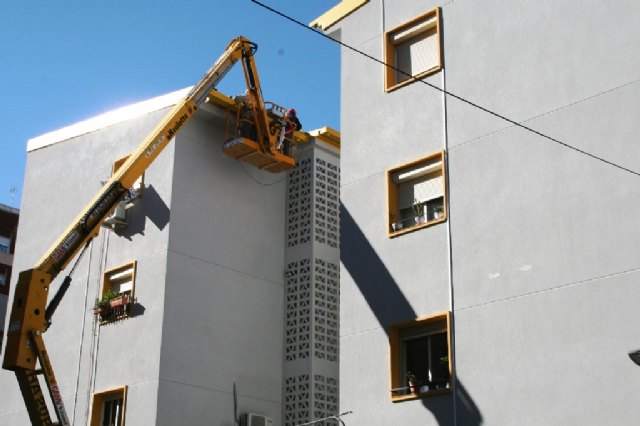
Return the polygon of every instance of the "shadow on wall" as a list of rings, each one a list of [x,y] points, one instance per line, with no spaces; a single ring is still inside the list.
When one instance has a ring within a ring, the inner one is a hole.
[[[341,203],[340,220],[341,243],[340,248],[341,262],[347,270],[383,329],[389,334],[389,327],[394,324],[413,319],[418,317],[407,299],[398,286],[384,264],[368,241],[347,209]],[[459,424],[470,425],[480,425],[484,421],[477,407],[457,376],[456,375],[457,416]],[[439,425],[452,425],[452,409],[450,396],[440,396],[421,398],[422,403],[434,416],[437,420]]]
[[[126,228],[120,229],[115,231],[117,235],[128,239],[137,234],[144,235],[145,227],[147,217],[159,230],[163,230],[170,220],[170,209],[152,185],[145,187],[142,197],[135,201],[133,205],[127,211],[128,224]]]

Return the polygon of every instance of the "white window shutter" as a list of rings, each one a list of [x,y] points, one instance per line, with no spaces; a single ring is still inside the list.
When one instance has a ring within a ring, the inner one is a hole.
[[[444,194],[443,190],[444,186],[443,177],[440,173],[437,175],[431,175],[418,179],[414,188],[414,197],[419,202],[425,202],[437,198],[442,197]]]
[[[129,291],[130,293],[133,288],[133,282],[132,280],[128,280],[120,283],[116,286],[115,286],[114,290],[118,291],[118,293],[123,293]]]
[[[443,177],[441,172],[438,172],[416,178],[398,185],[398,205],[399,209],[402,209],[410,207],[416,202],[421,203],[444,196],[444,184]]]
[[[431,28],[420,33],[414,37],[400,43],[395,46],[396,60],[396,66],[399,70],[403,71],[411,76],[415,76],[421,73],[438,66],[439,61],[438,54],[438,37],[436,28]],[[396,72],[396,82],[403,82],[410,77],[400,72]]]

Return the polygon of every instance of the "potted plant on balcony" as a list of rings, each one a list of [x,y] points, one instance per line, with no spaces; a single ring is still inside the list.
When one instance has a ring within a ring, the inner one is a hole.
[[[111,290],[105,293],[101,299],[96,298],[93,313],[96,314],[104,315],[108,313],[110,309],[111,305],[110,301],[120,295],[118,292]]]
[[[127,305],[129,301],[129,295],[124,293],[113,292],[116,293],[109,300],[109,304],[111,308],[115,308],[122,307]]]
[[[447,354],[439,359],[439,362],[441,366],[444,373],[445,383],[445,388],[449,388],[450,386],[450,378],[449,363],[449,359]]]
[[[96,298],[93,310],[93,314],[96,315],[100,314],[101,315],[106,313],[109,307],[109,300],[105,299],[100,299]]]
[[[394,222],[391,224],[393,232],[403,229],[403,222],[401,221],[396,221],[398,222]]]
[[[436,220],[444,217],[444,206],[437,206],[434,210],[434,219]]]
[[[419,386],[420,388],[420,383],[416,376],[411,371],[407,371],[407,380],[409,385],[409,389],[411,393],[411,394],[416,395],[418,394]]]
[[[398,215],[393,214],[389,214],[389,222],[391,226],[393,232],[396,232],[403,229],[403,221],[402,219],[398,220]]]
[[[415,219],[415,223],[417,224],[421,224],[425,223],[424,204],[420,202],[416,199],[414,199],[414,203],[411,208],[412,208],[413,215]]]

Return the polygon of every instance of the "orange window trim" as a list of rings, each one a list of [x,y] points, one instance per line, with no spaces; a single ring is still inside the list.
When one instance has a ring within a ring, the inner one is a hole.
[[[446,157],[443,149],[412,161],[395,166],[387,170],[386,174],[387,196],[387,215],[386,224],[388,237],[393,238],[446,221],[448,216],[447,205]],[[393,174],[404,169],[408,169],[421,163],[427,163],[439,157],[442,164],[443,188],[443,200],[444,208],[443,217],[438,219],[404,229],[395,231],[392,230],[392,224],[400,219],[398,205],[398,185],[393,180]]]
[[[437,7],[419,16],[412,19],[396,27],[385,32],[384,37],[384,53],[385,63],[392,66],[385,66],[385,73],[384,77],[385,85],[385,91],[390,92],[405,86],[425,77],[438,72],[442,69],[442,44],[441,21],[441,9]],[[410,28],[420,22],[428,20],[435,16],[435,27],[438,40],[437,47],[437,65],[413,77],[398,83],[396,81],[396,71],[395,46],[391,39],[394,34]]]
[[[449,363],[448,367],[451,380],[451,387],[448,389],[436,390],[416,395],[405,395],[395,396],[390,392],[390,397],[392,402],[397,402],[416,399],[424,397],[450,393],[454,385],[454,380],[451,351],[452,347],[451,326],[451,311],[447,311],[417,318],[413,320],[393,325],[390,327],[389,336],[390,381],[391,389],[400,388],[403,382],[400,372],[401,359],[400,348],[401,344],[400,333],[402,329],[416,328],[429,323],[445,320],[446,324],[448,352]]]
[[[124,426],[127,400],[127,385],[112,388],[102,391],[94,393],[92,397],[92,409],[90,419],[90,426],[100,426],[103,405],[105,401],[113,397],[121,397],[123,401],[121,419],[121,425]]]

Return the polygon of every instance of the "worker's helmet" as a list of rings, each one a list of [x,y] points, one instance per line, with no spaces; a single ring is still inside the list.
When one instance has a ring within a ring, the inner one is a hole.
[[[293,108],[292,107],[289,111],[289,114],[292,115],[296,115],[296,110]]]

